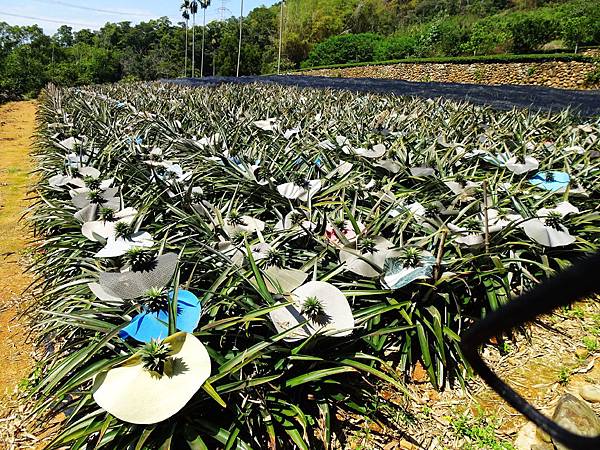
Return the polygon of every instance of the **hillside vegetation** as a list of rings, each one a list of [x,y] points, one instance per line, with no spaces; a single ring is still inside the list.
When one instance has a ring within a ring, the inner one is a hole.
[[[282,66],[284,70],[330,64],[375,61],[415,57],[527,53],[550,48],[565,48],[572,52],[578,46],[600,44],[600,0],[555,1],[465,0],[286,0]],[[0,22],[0,100],[36,95],[47,82],[67,86],[118,81],[122,79],[147,80],[184,76],[185,32],[184,22],[173,24],[165,17],[133,26],[130,22],[108,23],[97,32],[85,29],[75,32],[65,24],[52,36],[47,36],[39,26],[19,27]],[[242,54],[240,73],[244,75],[275,72],[279,34],[280,4],[269,7],[255,8],[244,20]],[[234,75],[236,70],[238,38],[238,20],[233,17],[226,21],[207,23],[204,75]],[[196,76],[199,76],[201,45],[196,45]],[[202,33],[202,27],[196,26],[197,37]]]
[[[547,49],[566,49],[573,50],[582,45],[600,44],[600,2],[596,0],[559,2],[513,2],[505,0],[486,0],[479,2],[455,1],[417,1],[355,0],[346,2],[339,0],[289,0],[286,54],[293,64],[301,63],[303,67],[366,61],[379,61],[415,57],[482,55],[510,53],[529,53]],[[290,52],[291,48],[304,49],[305,54],[300,55]],[[304,7],[307,3],[316,6],[312,14]]]

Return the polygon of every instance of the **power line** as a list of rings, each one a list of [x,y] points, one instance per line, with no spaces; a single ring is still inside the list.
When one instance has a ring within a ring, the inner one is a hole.
[[[232,17],[233,15],[233,14],[231,10],[229,10],[226,6],[226,2],[227,4],[228,0],[221,0],[221,6],[217,10],[220,16],[220,21],[224,21],[226,12],[229,12]]]
[[[84,6],[79,5],[61,1],[57,0],[32,0],[39,3],[54,4],[76,9],[88,11],[99,12],[107,14],[118,15],[122,15],[140,17],[152,17],[152,15],[147,13],[134,13],[130,12],[101,9]]]
[[[0,11],[0,15],[3,15],[13,17],[33,20],[43,22],[55,23],[59,24],[79,26],[88,27],[95,27],[96,25],[91,24],[87,23],[87,24],[75,22],[69,22],[47,18],[43,18],[31,16],[9,13]]]

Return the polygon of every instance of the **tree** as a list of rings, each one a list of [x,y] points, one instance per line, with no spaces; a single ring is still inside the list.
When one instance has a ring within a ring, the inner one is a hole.
[[[71,27],[66,25],[61,25],[58,29],[54,36],[54,39],[58,45],[64,48],[70,47],[74,44],[74,40],[73,31]]]
[[[239,43],[239,19],[230,18],[225,22],[223,22],[223,26],[220,32],[219,46],[216,52],[216,58],[217,74],[227,76],[238,74],[237,65],[238,67],[237,58]],[[244,67],[241,67],[239,72],[243,72]]]
[[[595,29],[594,28],[595,21],[592,18],[583,16],[578,16],[576,17],[570,17],[565,20],[562,25],[562,38],[567,46],[577,52],[579,46],[583,43],[593,42]],[[596,24],[596,28],[600,28],[600,26]]]
[[[511,23],[510,28],[512,35],[514,53],[525,53],[530,52],[547,42],[559,36],[558,32],[558,28],[552,20],[541,16],[532,16],[529,15],[520,17]]]
[[[251,73],[273,73],[276,69],[276,61],[277,57],[276,44],[278,39],[276,34],[278,20],[276,8],[259,7],[250,12],[245,21],[245,34],[244,39],[259,49],[258,57],[245,58],[247,62],[253,69]]]
[[[20,27],[16,26],[12,26],[5,22],[0,22],[0,60],[6,56],[16,47],[22,43],[23,37],[23,33]]]
[[[195,19],[198,9],[198,3],[196,0],[192,0],[190,4],[190,9],[192,16],[192,77],[195,77]]]
[[[203,77],[204,71],[204,59],[205,41],[206,19],[206,11],[209,6],[210,6],[211,0],[200,0],[200,5],[203,10],[203,18],[202,39],[201,62],[201,72],[200,76]]]
[[[46,68],[49,62],[48,58],[44,58],[40,51],[34,47],[31,42],[14,48],[4,60],[0,74],[0,86],[14,96],[35,96],[48,80],[46,70]]]
[[[188,47],[188,27],[190,15],[190,3],[188,0],[184,0],[180,8],[182,12],[182,16],[185,21],[185,46],[184,69],[184,77],[187,77],[187,69]]]
[[[292,62],[295,67],[299,67],[300,63],[308,57],[310,49],[310,45],[308,39],[295,32],[287,32],[285,41],[283,47],[283,53],[286,59]]]
[[[206,25],[206,41],[207,45],[205,51],[207,54],[207,61],[210,61],[210,67],[209,73],[216,75],[217,71],[217,53],[223,40],[223,36],[228,26],[228,21],[212,21]]]
[[[379,0],[365,0],[358,3],[348,21],[349,26],[353,33],[365,33],[369,32],[383,34],[388,34],[392,32],[391,15],[386,13],[386,5]]]
[[[89,45],[93,45],[95,38],[95,34],[91,31],[88,29],[83,29],[74,33],[74,44],[81,43],[85,43]]]

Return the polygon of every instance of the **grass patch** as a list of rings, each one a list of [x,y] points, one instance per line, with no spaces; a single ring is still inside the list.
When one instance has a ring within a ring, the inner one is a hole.
[[[466,450],[477,450],[481,449],[498,450],[514,450],[514,446],[510,442],[500,439],[497,435],[497,431],[499,424],[498,420],[493,417],[485,417],[480,409],[475,417],[468,415],[452,418],[450,422],[456,436],[466,441],[462,448]]]
[[[570,379],[571,375],[571,370],[565,367],[562,367],[559,372],[557,376],[557,382],[560,384],[564,385],[568,383]]]
[[[587,350],[591,353],[597,351],[599,347],[597,338],[592,336],[587,336],[582,339],[582,341]]]

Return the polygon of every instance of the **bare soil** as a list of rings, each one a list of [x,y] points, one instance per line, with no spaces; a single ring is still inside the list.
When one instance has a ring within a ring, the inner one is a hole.
[[[13,437],[8,430],[9,424],[19,412],[15,399],[19,389],[19,383],[26,378],[33,368],[34,360],[34,348],[29,337],[30,326],[22,314],[30,300],[30,296],[24,292],[32,281],[31,276],[23,272],[30,245],[30,237],[25,224],[21,219],[27,207],[28,188],[32,183],[31,171],[34,166],[29,155],[35,129],[36,105],[34,101],[9,103],[0,107],[0,368],[0,448],[21,448],[12,446]]]
[[[408,388],[417,402],[409,402],[399,393],[393,390],[382,389],[382,396],[403,408],[404,413],[399,416],[398,426],[394,429],[356,417],[341,418],[354,424],[355,429],[346,448],[396,450],[480,449],[507,450],[512,448],[519,431],[527,424],[527,420],[512,408],[480,379],[475,377],[469,381],[467,391],[459,387],[439,392],[432,388],[423,369],[417,366]],[[487,364],[521,395],[548,417],[552,417],[556,404],[563,394],[570,393],[580,398],[579,391],[582,385],[600,384],[600,303],[596,300],[589,300],[540,318],[510,338],[502,345],[492,341],[483,352]],[[591,407],[600,415],[600,403],[590,403]]]

